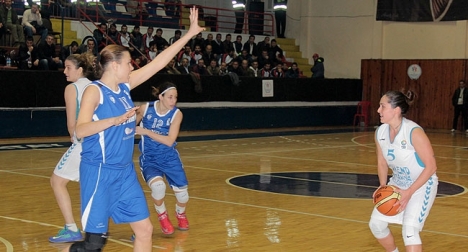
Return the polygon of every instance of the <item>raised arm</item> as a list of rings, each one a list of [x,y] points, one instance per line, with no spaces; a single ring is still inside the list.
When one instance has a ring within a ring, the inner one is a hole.
[[[167,65],[172,58],[179,52],[190,39],[205,29],[198,25],[198,9],[194,7],[190,9],[190,28],[186,34],[169,47],[161,52],[157,57],[148,64],[141,68],[132,72],[130,75],[129,85],[131,90],[147,80]]]

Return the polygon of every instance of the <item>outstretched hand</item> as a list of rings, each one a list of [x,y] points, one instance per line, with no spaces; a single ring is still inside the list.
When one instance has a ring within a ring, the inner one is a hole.
[[[198,23],[198,8],[194,7],[190,8],[190,28],[188,32],[189,33],[193,34],[193,36],[205,30],[205,28],[204,27],[200,27]]]

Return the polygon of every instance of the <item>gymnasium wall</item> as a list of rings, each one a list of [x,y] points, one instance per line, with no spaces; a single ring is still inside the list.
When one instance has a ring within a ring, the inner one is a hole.
[[[352,79],[336,79],[314,80],[310,78],[290,79],[273,79],[273,97],[262,97],[262,79],[256,78],[241,77],[239,85],[234,85],[229,77],[201,76],[202,93],[195,92],[193,79],[187,75],[174,75],[158,74],[132,91],[132,97],[136,103],[153,100],[151,93],[151,86],[156,86],[165,81],[172,81],[178,85],[178,105],[184,113],[184,121],[180,130],[213,130],[236,129],[271,128],[312,126],[335,126],[352,125],[357,102],[361,100],[362,88],[362,80]],[[63,92],[67,82],[62,72],[54,71],[13,71],[1,70],[0,75],[0,138],[44,136],[67,136]]]

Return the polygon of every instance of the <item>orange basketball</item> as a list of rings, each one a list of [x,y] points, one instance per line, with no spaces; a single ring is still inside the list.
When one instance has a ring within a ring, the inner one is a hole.
[[[389,216],[393,216],[397,214],[398,214],[398,208],[401,206],[397,205],[394,206],[395,202],[396,203],[400,200],[401,196],[398,192],[394,191],[398,187],[388,185],[387,186],[383,186],[378,189],[375,193],[373,198],[373,202],[378,211],[383,214]]]

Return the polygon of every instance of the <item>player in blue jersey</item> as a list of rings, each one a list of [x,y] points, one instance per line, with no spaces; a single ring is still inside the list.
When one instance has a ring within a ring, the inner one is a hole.
[[[397,191],[402,196],[398,204],[399,212],[396,216],[385,216],[374,208],[369,225],[372,232],[382,246],[387,251],[397,252],[398,250],[391,232],[388,227],[389,223],[401,224],[403,240],[407,251],[422,251],[422,242],[419,234],[423,227],[436,196],[437,192],[438,179],[436,173],[437,168],[433,150],[430,141],[422,128],[412,121],[403,117],[409,109],[410,98],[397,91],[389,91],[381,98],[378,112],[380,116],[380,120],[383,124],[376,130],[375,138],[378,164],[378,174],[380,186],[386,185],[387,181],[388,169],[392,169],[392,175],[388,182],[388,184],[398,187]]]
[[[187,189],[188,184],[185,172],[178,152],[176,148],[176,142],[183,116],[181,111],[176,107],[177,97],[177,90],[175,84],[168,82],[164,82],[158,89],[153,87],[153,95],[160,100],[147,103],[141,106],[137,113],[137,122],[141,122],[140,127],[136,127],[136,133],[142,136],[139,144],[139,148],[141,153],[139,160],[142,173],[145,180],[152,192],[152,196],[155,208],[157,212],[162,232],[165,234],[170,234],[174,233],[174,228],[170,222],[164,202],[166,185],[163,180],[164,176],[173,190],[177,201],[176,206],[176,215],[179,230],[189,230],[189,224],[185,214],[185,210],[189,197]]]
[[[133,250],[141,252],[152,251],[152,225],[149,219],[149,211],[143,191],[136,176],[132,159],[136,124],[136,109],[130,95],[131,90],[147,80],[165,66],[189,40],[204,29],[198,26],[198,11],[195,7],[190,12],[190,28],[187,33],[172,45],[160,53],[157,58],[138,70],[133,71],[131,56],[127,49],[118,45],[108,45],[101,51],[99,64],[95,68],[102,69],[100,80],[92,83],[85,89],[76,126],[76,134],[77,138],[83,138],[80,169],[80,181],[82,220],[83,228],[86,233],[84,241],[76,242],[66,249],[73,252],[90,251],[102,251],[107,239],[109,217],[116,223],[129,223],[136,236]]]
[[[65,89],[64,96],[66,105],[67,125],[72,144],[62,157],[56,166],[50,180],[57,202],[65,220],[65,224],[64,228],[60,230],[58,234],[49,238],[49,241],[54,243],[78,241],[83,239],[82,235],[76,224],[73,216],[70,196],[67,189],[67,185],[69,181],[79,181],[79,175],[80,154],[82,149],[81,142],[74,137],[76,121],[80,105],[82,94],[86,86],[91,82],[89,79],[93,74],[94,55],[84,54],[71,54],[65,61],[65,67],[64,71],[67,81],[72,82]]]

